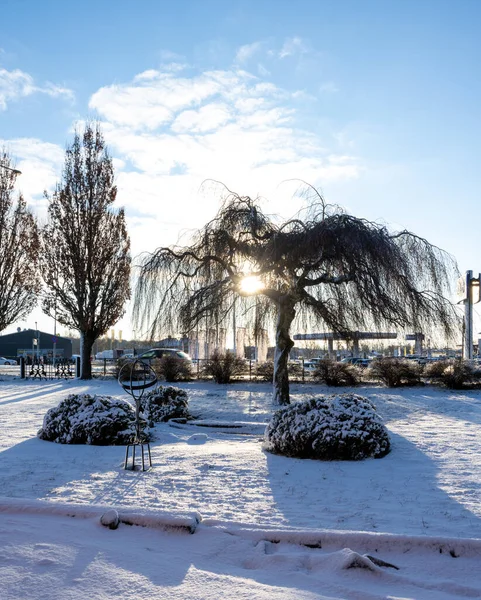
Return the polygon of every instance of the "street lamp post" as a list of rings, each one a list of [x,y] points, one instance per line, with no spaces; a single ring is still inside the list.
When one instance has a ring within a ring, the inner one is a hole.
[[[10,171],[16,175],[21,175],[22,173],[20,170],[5,166],[6,165],[0,165],[1,168],[5,169]]]

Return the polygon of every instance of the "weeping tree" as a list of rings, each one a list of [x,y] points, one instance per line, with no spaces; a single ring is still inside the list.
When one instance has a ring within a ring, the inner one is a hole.
[[[28,210],[24,198],[20,194],[15,200],[14,195],[15,180],[19,172],[12,168],[10,155],[5,150],[0,153],[0,332],[4,330],[7,326],[26,317],[35,306],[40,287],[40,280],[37,268],[39,249],[38,229],[32,213]]]
[[[263,213],[258,201],[229,192],[216,217],[195,234],[190,245],[160,248],[143,258],[135,295],[134,316],[139,323],[149,324],[152,336],[166,326],[175,331],[190,332],[200,323],[221,322],[228,318],[236,297],[242,296],[247,309],[255,303],[257,328],[271,319],[275,324],[274,404],[289,404],[288,357],[294,343],[291,337],[291,327],[295,319],[303,319],[306,323],[339,333],[374,327],[412,328],[416,331],[439,328],[449,337],[453,334],[457,325],[454,307],[447,299],[451,281],[457,272],[455,262],[448,254],[407,230],[392,234],[385,226],[346,214],[341,208],[326,203],[317,191],[309,186],[310,195],[307,207],[295,218],[282,222]]]
[[[124,209],[116,211],[112,207],[118,190],[114,184],[114,169],[99,127],[88,124],[83,134],[76,133],[72,145],[67,148],[62,179],[49,199],[48,222],[41,232],[42,248],[41,272],[48,290],[41,305],[44,311],[64,325],[79,331],[81,338],[81,379],[91,379],[91,367],[90,358],[94,342],[119,320],[125,312],[124,306],[130,295],[130,242],[126,227]]]

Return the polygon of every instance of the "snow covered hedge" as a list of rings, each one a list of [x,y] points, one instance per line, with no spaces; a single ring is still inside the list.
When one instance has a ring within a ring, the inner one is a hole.
[[[72,394],[60,402],[58,406],[50,409],[44,417],[43,426],[37,434],[40,439],[65,444],[120,445],[127,444],[135,432],[135,409],[126,401],[106,396],[83,394]]]
[[[287,406],[275,412],[265,431],[264,449],[273,453],[293,457],[326,460],[359,460],[369,457],[379,458],[384,456],[390,451],[390,443],[388,433],[372,402],[366,398],[355,394],[340,394],[342,395],[322,396]]]
[[[140,407],[142,412],[150,425],[160,422],[167,421],[172,418],[189,418],[190,414],[188,408],[188,396],[186,391],[172,386],[164,387],[158,385],[155,389],[150,391],[142,397]]]

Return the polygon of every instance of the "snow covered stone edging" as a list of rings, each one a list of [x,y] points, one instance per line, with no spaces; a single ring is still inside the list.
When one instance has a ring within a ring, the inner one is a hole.
[[[221,530],[230,535],[235,535],[256,542],[266,541],[275,544],[281,543],[301,545],[311,548],[321,548],[327,550],[333,550],[343,548],[355,549],[359,553],[395,550],[402,553],[408,552],[414,549],[421,549],[431,551],[435,553],[449,555],[454,558],[462,557],[474,557],[481,556],[481,539],[475,538],[453,538],[438,536],[415,536],[377,532],[326,530],[304,530],[293,528],[256,527],[239,523],[225,522],[213,519],[206,519],[202,523],[203,527],[211,527]]]
[[[175,514],[152,509],[145,509],[138,507],[110,507],[98,505],[86,505],[14,498],[0,498],[0,513],[15,514],[35,514],[64,516],[82,518],[96,518],[101,519],[107,512],[114,511],[118,514],[119,522],[129,525],[134,525],[159,529],[167,531],[185,531],[193,534],[203,517],[196,511],[183,514]]]
[[[324,460],[360,460],[371,457],[381,458],[390,452],[390,442],[388,432],[376,410],[375,406],[369,399],[356,394],[350,393],[335,395],[314,397],[282,408],[275,412],[265,431],[264,449],[273,453],[291,457]]]

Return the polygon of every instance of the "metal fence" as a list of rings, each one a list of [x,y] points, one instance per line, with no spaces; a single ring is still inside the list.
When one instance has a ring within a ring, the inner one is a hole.
[[[252,359],[246,359],[242,368],[236,371],[231,378],[232,381],[267,382],[272,382],[273,376],[273,366],[272,361],[262,362]],[[92,361],[92,372],[94,377],[116,377],[119,369],[117,359],[102,359]],[[313,370],[308,365],[304,366],[303,360],[299,362],[289,364],[289,371],[290,381],[301,383],[305,381],[312,381],[312,376]],[[206,366],[210,359],[192,359],[189,379],[193,380],[206,381],[213,380],[213,377],[206,372]],[[158,359],[155,359],[149,362],[155,371],[159,363]]]
[[[35,357],[26,359],[20,356],[20,378],[25,379],[51,380],[54,379],[71,379],[80,375],[80,362],[77,358],[76,360],[61,358],[55,360],[51,359],[44,359]]]
[[[28,380],[72,379],[80,376],[80,359],[56,359],[55,363],[50,359],[25,359],[20,356],[18,365],[0,365],[0,376],[13,376]],[[246,359],[241,370],[236,371],[231,378],[232,381],[271,382],[273,374],[273,364],[269,361],[262,363],[253,359]],[[119,370],[118,361],[114,359],[92,360],[92,374],[94,378],[116,378]],[[302,361],[289,364],[289,371],[290,381],[299,383],[312,381],[312,375],[313,371],[309,364],[304,365]],[[208,359],[192,359],[189,380],[212,381],[213,377],[205,372]],[[156,369],[158,361],[154,360],[151,365]]]

